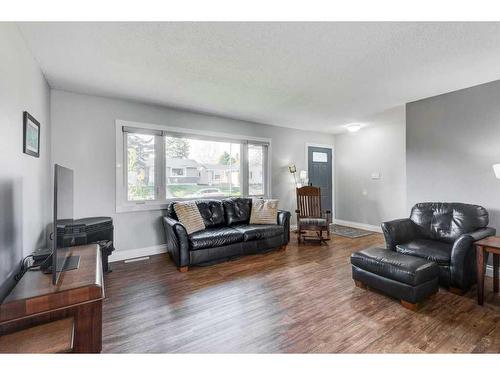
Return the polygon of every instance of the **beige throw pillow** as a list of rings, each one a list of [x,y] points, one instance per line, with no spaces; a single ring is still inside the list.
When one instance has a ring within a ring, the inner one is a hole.
[[[278,200],[274,199],[253,199],[250,219],[250,224],[277,224],[277,220]]]
[[[187,234],[190,234],[205,229],[205,225],[203,219],[195,202],[193,201],[189,201],[185,202],[176,202],[174,205],[174,210],[179,220],[184,226],[186,228]]]

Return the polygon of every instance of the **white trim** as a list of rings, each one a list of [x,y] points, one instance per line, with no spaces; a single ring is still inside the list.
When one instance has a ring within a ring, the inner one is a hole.
[[[131,263],[140,261],[149,260],[150,258],[150,256],[145,256],[143,257],[135,258],[131,259],[127,259],[122,262],[126,263]]]
[[[373,225],[369,224],[354,222],[343,220],[337,219],[333,219],[333,223],[336,224],[364,230],[380,233],[382,233],[382,230],[380,226]]]
[[[486,268],[485,275],[489,277],[493,277],[493,266],[491,265],[486,265]]]
[[[355,228],[370,231],[380,233],[382,233],[382,230],[380,226],[373,225],[348,221],[336,219],[332,219],[332,224],[334,224]],[[291,230],[295,230],[297,229],[297,225],[295,224],[291,224],[290,226]]]
[[[334,147],[333,145],[313,143],[305,143],[305,159],[306,165],[305,167],[308,172],[308,179],[310,175],[308,170],[309,164],[309,159],[308,148],[313,147],[326,148],[331,150],[332,176],[332,207],[331,218],[335,217],[335,211],[336,207],[335,202],[335,163]]]
[[[131,259],[150,256],[153,255],[165,253],[167,252],[167,248],[166,244],[159,245],[148,247],[133,249],[124,250],[120,251],[118,250],[114,251],[112,255],[109,258],[109,262],[116,262]]]

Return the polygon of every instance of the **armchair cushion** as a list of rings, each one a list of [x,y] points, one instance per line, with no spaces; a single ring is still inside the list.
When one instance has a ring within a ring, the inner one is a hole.
[[[489,218],[487,210],[482,206],[460,203],[448,203],[429,202],[425,203],[418,203],[412,209],[410,218],[418,227],[421,238],[427,238],[452,243],[463,234],[469,233],[487,226]]]
[[[452,249],[452,245],[444,242],[424,239],[417,239],[404,244],[398,244],[395,250],[399,253],[413,256],[433,261],[440,265],[444,265],[448,266],[450,263]]]

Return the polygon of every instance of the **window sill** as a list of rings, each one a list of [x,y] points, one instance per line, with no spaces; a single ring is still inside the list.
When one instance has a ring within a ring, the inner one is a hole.
[[[202,200],[208,200],[212,199],[217,200],[221,200],[226,198],[237,197],[241,196],[214,196],[212,197],[200,197],[180,198],[176,198],[168,199],[165,201],[160,202],[138,203],[134,203],[128,202],[124,204],[120,204],[116,206],[116,213],[139,212],[144,211],[148,211],[165,210],[171,202],[179,201]],[[248,196],[248,198],[257,198],[263,196]]]
[[[156,203],[143,203],[145,204],[137,203],[129,203],[121,205],[117,205],[116,208],[116,213],[136,212],[147,211],[163,210],[167,208],[168,204],[167,202],[158,202]]]

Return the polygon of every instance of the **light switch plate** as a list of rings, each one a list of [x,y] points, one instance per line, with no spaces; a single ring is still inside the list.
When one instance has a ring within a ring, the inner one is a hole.
[[[371,179],[376,180],[381,179],[381,173],[379,172],[372,172],[371,177]]]

